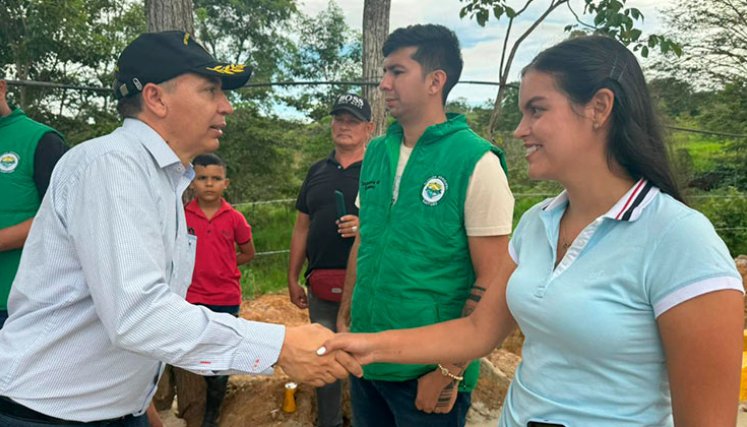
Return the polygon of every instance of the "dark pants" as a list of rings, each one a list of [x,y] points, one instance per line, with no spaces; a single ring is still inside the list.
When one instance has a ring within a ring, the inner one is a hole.
[[[82,424],[78,423],[66,424],[50,424],[46,422],[26,420],[0,414],[0,427],[49,427],[53,426],[64,427],[78,427],[82,426],[91,427],[149,427],[150,425],[146,415],[127,419],[129,420],[112,423],[90,423]]]
[[[217,426],[217,420],[220,414],[220,409],[226,393],[229,376],[205,376],[206,386],[206,400],[205,413],[203,421],[203,427],[208,427]],[[240,306],[224,306],[200,304],[215,312],[232,314],[238,318]]]
[[[418,426],[441,427],[465,427],[466,415],[471,403],[471,392],[459,392],[453,409],[447,414],[429,414],[418,410],[415,405],[418,384],[417,380],[395,382],[360,379],[350,375],[351,399],[353,414],[353,426],[358,427],[407,427]]]
[[[82,426],[91,427],[147,427],[150,425],[146,415],[136,416],[129,416],[119,420],[113,420],[97,422],[96,421],[83,423],[81,422],[66,421],[43,415],[10,400],[6,398],[2,398],[0,413],[0,427],[48,427],[52,426],[65,427],[78,427]]]
[[[337,427],[343,425],[343,421],[341,404],[342,386],[340,381],[335,382],[316,389],[317,410],[318,416],[317,427]],[[336,321],[340,304],[335,302],[328,301],[320,299],[309,292],[309,315],[311,323],[318,323],[327,328],[337,332]]]

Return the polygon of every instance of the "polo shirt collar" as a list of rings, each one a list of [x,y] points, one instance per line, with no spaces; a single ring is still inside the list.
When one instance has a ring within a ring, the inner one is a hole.
[[[187,204],[184,210],[186,210],[206,219],[206,217],[204,213],[200,207],[196,198],[195,198]],[[225,199],[221,198],[221,204],[218,210],[215,214],[212,219],[214,219],[223,213],[232,209],[233,209],[231,205]]]
[[[336,166],[340,166],[339,162],[336,159],[336,150],[333,149],[327,158],[327,161],[331,163]],[[345,169],[348,169],[353,166],[362,164],[362,161],[357,161],[352,163]]]
[[[618,221],[627,221],[632,222],[637,220],[645,209],[654,199],[660,192],[659,188],[654,186],[645,179],[641,178],[629,189],[603,217]],[[567,190],[563,190],[559,195],[547,201],[542,208],[545,211],[551,211],[567,204],[568,200]]]

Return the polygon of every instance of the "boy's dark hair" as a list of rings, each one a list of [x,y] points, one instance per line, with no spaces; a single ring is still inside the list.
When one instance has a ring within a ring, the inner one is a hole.
[[[677,200],[683,200],[669,162],[667,149],[642,71],[634,55],[620,42],[605,36],[586,36],[567,40],[545,50],[539,54],[522,71],[522,76],[533,70],[550,74],[554,78],[556,86],[576,105],[586,105],[600,89],[606,88],[614,92],[614,102],[611,115],[611,125],[607,149],[608,159],[616,161],[634,179],[644,178]]]
[[[438,70],[444,71],[447,76],[442,95],[442,101],[445,105],[448,94],[459,80],[463,66],[459,42],[455,33],[442,25],[428,24],[423,25],[419,24],[397,29],[388,36],[382,47],[382,52],[385,57],[399,49],[409,47],[416,47],[417,49],[411,58],[418,62],[426,73]]]
[[[220,157],[215,154],[210,153],[206,154],[199,155],[194,158],[192,162],[193,166],[201,166],[206,167],[212,165],[216,165],[226,168],[226,163]]]

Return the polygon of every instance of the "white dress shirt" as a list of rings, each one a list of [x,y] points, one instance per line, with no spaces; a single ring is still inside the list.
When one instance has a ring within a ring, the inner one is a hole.
[[[184,299],[193,270],[196,239],[187,233],[181,195],[195,174],[190,166],[185,167],[163,139],[149,125],[134,119],[125,119],[123,126],[110,134],[76,146],[59,161],[28,238],[8,302],[11,315],[0,334],[0,394],[41,413],[69,420],[90,421],[143,413],[147,409],[165,362],[200,374],[261,373],[269,371],[277,359],[286,332],[283,326],[241,320],[187,303]]]

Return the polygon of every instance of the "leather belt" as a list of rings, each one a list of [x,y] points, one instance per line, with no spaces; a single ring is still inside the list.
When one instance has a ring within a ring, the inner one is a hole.
[[[47,424],[68,425],[95,426],[103,426],[110,424],[127,421],[135,417],[132,414],[116,418],[104,420],[88,422],[81,422],[65,420],[40,413],[22,405],[4,396],[0,396],[0,413],[9,416],[25,420],[47,423]]]

